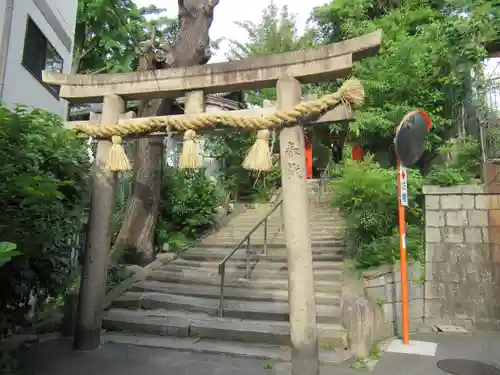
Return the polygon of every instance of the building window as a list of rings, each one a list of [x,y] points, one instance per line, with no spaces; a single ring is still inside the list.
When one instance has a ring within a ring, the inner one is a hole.
[[[25,37],[22,61],[23,66],[36,78],[41,82],[43,86],[57,98],[59,98],[59,86],[48,85],[42,81],[42,72],[43,70],[62,73],[64,61],[55,49],[32,19],[28,17]]]

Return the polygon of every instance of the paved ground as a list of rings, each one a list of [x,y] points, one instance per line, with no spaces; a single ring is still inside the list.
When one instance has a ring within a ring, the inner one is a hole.
[[[29,362],[33,367],[35,375],[156,375],[162,374],[183,375],[235,375],[265,375],[270,374],[283,375],[290,374],[289,364],[272,363],[253,359],[175,351],[153,348],[148,348],[111,344],[106,344],[94,352],[75,352],[70,349],[70,341],[52,341],[39,346],[29,354]],[[480,360],[500,367],[500,332],[483,332],[470,334],[426,334],[412,337],[419,340],[438,342],[438,349],[435,357],[389,353],[383,353],[373,372],[373,375],[445,375],[436,365],[437,360],[445,358],[460,358]],[[322,375],[362,375],[367,370],[359,370],[343,365],[322,368]]]

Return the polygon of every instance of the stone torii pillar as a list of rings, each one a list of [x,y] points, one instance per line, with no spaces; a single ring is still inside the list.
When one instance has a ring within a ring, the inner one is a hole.
[[[280,153],[283,199],[283,216],[288,257],[288,280],[290,327],[292,358],[292,375],[319,375],[319,352],[316,321],[315,290],[309,220],[309,205],[307,191],[304,130],[302,125],[283,128],[280,133]],[[300,82],[290,76],[278,79],[277,86],[278,109],[290,108],[300,103],[301,91]]]
[[[93,187],[91,199],[90,223],[94,224],[89,227],[87,242],[88,246],[86,250],[80,288],[77,320],[75,329],[74,348],[81,350],[93,350],[100,346],[100,337],[103,312],[102,308],[106,290],[108,256],[111,243],[110,218],[114,206],[116,195],[117,175],[105,168],[107,156],[111,147],[111,141],[101,140],[98,143],[93,176]],[[125,102],[120,96],[111,94],[104,97],[101,124],[118,124],[120,116],[125,111]]]

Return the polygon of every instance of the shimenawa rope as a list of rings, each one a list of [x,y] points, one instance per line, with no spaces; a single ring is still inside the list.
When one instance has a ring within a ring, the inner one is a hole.
[[[124,123],[117,125],[106,125],[98,127],[79,125],[71,129],[78,135],[84,135],[99,138],[111,138],[113,143],[106,166],[113,172],[130,170],[131,166],[122,146],[122,137],[137,134],[146,134],[161,131],[169,128],[179,131],[185,131],[183,151],[180,160],[180,168],[191,168],[195,169],[200,167],[200,159],[196,151],[195,130],[222,125],[243,129],[250,129],[261,130],[258,134],[256,141],[249,152],[243,164],[244,168],[258,170],[271,170],[271,166],[268,143],[269,133],[268,129],[297,124],[301,119],[314,120],[341,103],[349,112],[352,105],[360,105],[364,99],[364,90],[359,80],[352,78],[345,81],[338,91],[314,100],[300,103],[292,108],[281,110],[276,110],[273,114],[263,117],[237,117],[224,114],[212,115],[207,113],[184,117],[168,116],[145,118],[142,122]]]

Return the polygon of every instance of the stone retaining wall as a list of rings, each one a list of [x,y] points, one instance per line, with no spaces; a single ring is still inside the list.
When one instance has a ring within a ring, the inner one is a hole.
[[[360,358],[368,356],[373,345],[383,339],[401,334],[401,289],[399,265],[391,266],[383,266],[363,273],[362,277],[352,268],[346,264],[344,275],[344,283],[342,291],[342,307],[343,323],[346,329],[349,348]],[[421,278],[421,268],[420,263],[410,264],[408,269],[409,283],[409,299],[410,331],[416,331],[423,326],[423,284]]]
[[[423,190],[425,197],[425,261],[423,269],[419,263],[410,264],[408,269],[410,332],[438,324],[458,325],[470,329],[500,329],[500,182],[493,181],[485,185],[469,185],[450,187],[425,186]],[[346,266],[342,300],[343,323],[347,330],[349,347],[360,357],[367,356],[372,345],[386,336],[401,335],[401,291],[399,266],[384,266],[363,273],[363,278],[355,271]],[[500,177],[500,166],[496,169]]]
[[[366,293],[373,300],[382,308],[383,314],[384,324],[387,330],[395,335],[402,335],[401,300],[401,277],[399,264],[392,266],[386,265],[373,270],[368,271],[363,274]],[[416,262],[408,265],[408,286],[409,308],[409,326],[410,332],[418,331],[423,325],[424,307],[424,287],[421,267],[421,263]]]
[[[499,313],[498,304],[498,263],[500,259],[496,254],[499,244],[500,206],[499,195],[491,194],[481,185],[468,185],[464,186],[446,187],[424,186],[425,202],[425,289],[424,293],[425,301],[424,314],[425,322],[430,325],[438,323],[459,325],[469,329],[494,326]]]

